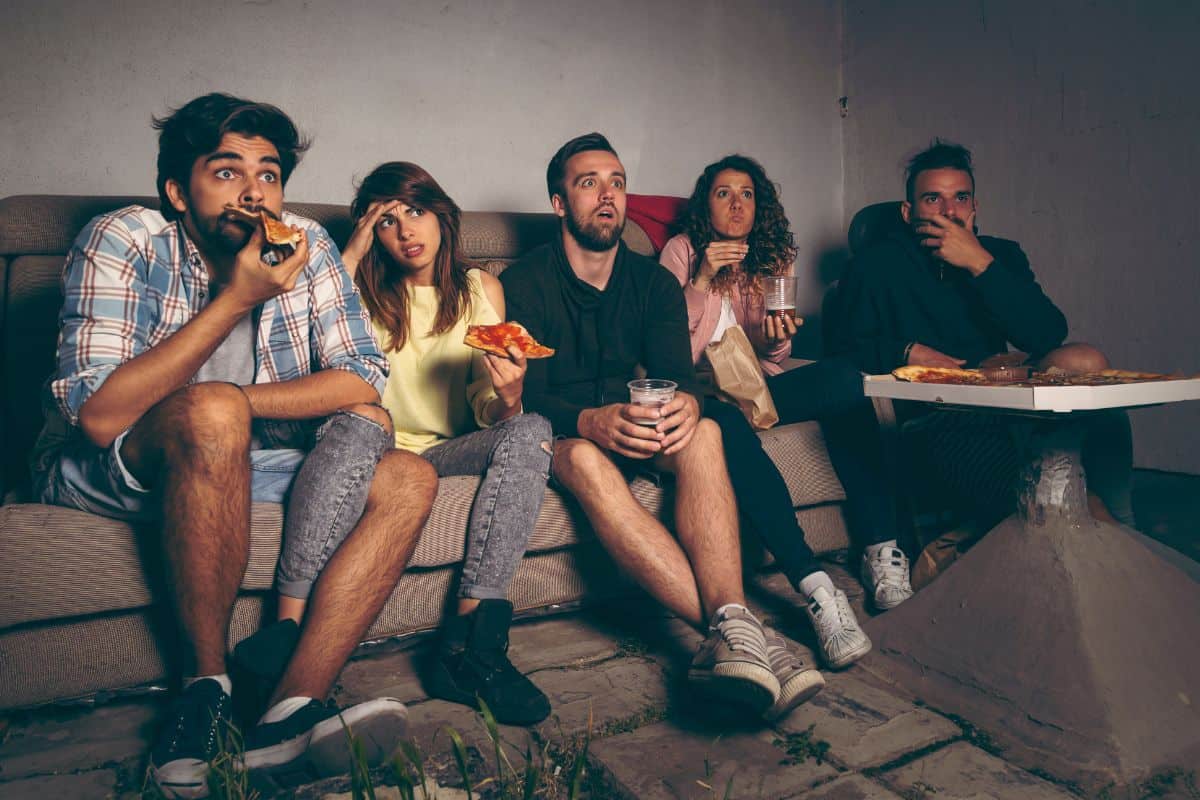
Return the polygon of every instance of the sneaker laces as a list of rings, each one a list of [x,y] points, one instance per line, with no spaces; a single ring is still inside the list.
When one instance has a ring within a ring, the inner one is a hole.
[[[824,604],[814,597],[811,601],[814,618],[817,622],[821,638],[843,636],[849,635],[849,631],[857,629],[857,623],[845,594],[835,591]]]
[[[764,633],[761,627],[748,611],[743,614],[736,616],[726,616],[710,629],[714,632],[718,633],[732,650],[748,653],[756,658],[767,661]]]
[[[877,576],[876,587],[892,588],[906,590],[909,579],[909,566],[907,557],[899,548],[882,548],[875,556],[869,558],[873,575]]]
[[[215,756],[219,749],[218,737],[227,723],[227,696],[223,693],[212,702],[206,702],[207,698],[200,692],[185,692],[177,698],[172,709],[173,725],[163,733],[157,763],[165,763],[178,757],[195,757],[202,760],[208,760]]]

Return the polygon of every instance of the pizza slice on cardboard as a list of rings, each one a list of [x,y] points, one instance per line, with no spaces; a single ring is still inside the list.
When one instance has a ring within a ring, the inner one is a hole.
[[[891,374],[900,380],[911,382],[964,385],[976,385],[987,384],[988,380],[980,370],[923,366],[904,366],[893,370]]]
[[[464,343],[473,348],[507,358],[509,354],[507,350],[508,345],[514,346],[523,353],[526,358],[545,358],[555,355],[555,350],[538,343],[519,322],[505,322],[491,325],[470,325],[464,338]]]

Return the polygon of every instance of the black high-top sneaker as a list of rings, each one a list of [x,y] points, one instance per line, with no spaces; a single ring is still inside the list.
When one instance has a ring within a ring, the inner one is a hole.
[[[478,708],[477,697],[485,702],[499,723],[516,725],[530,725],[545,719],[551,711],[549,700],[530,680],[516,669],[507,658],[508,632],[512,616],[512,605],[506,600],[489,599],[481,601],[474,613],[453,617],[445,623],[442,640],[429,672],[429,691],[433,696]]]
[[[299,638],[299,627],[295,621],[287,619],[266,626],[237,644],[229,661],[231,678],[233,685],[233,709],[234,719],[242,730],[247,731],[254,727],[266,709],[270,698],[292,656]]]
[[[219,752],[229,725],[231,700],[217,680],[206,678],[194,682],[175,699],[169,712],[170,716],[151,752],[150,768],[153,779],[166,798],[205,798],[209,796],[208,778],[209,764]]]

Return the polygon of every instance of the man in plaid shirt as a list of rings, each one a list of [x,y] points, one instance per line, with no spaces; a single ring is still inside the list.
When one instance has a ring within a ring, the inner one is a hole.
[[[392,448],[391,419],[377,403],[388,375],[358,296],[327,233],[316,223],[282,211],[284,184],[307,146],[291,120],[277,108],[216,93],[197,98],[155,124],[160,131],[157,183],[163,212],[133,206],[96,218],[81,232],[66,262],[57,372],[50,384],[51,412],[34,460],[35,485],[43,501],[126,520],[161,520],[163,550],[184,648],[185,685],[150,759],[153,777],[168,797],[207,797],[207,771],[232,712],[231,683],[224,660],[232,608],[249,559],[250,501],[288,502],[278,581],[281,622],[268,628],[253,661],[276,661],[280,674],[265,715],[248,723],[244,764],[269,787],[280,777],[344,773],[350,763],[343,719],[363,740],[374,761],[388,757],[406,722],[406,708],[395,699],[381,698],[340,711],[324,702],[340,669],[386,601],[410,556],[436,493],[436,474],[424,459]],[[229,209],[264,210],[305,233],[293,251],[274,266],[265,262],[263,231]]]

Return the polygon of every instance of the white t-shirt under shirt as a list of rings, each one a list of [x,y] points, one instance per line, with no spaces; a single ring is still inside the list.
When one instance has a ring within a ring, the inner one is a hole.
[[[723,338],[725,331],[738,325],[734,312],[730,295],[722,293],[721,312],[709,344],[718,342]]]

